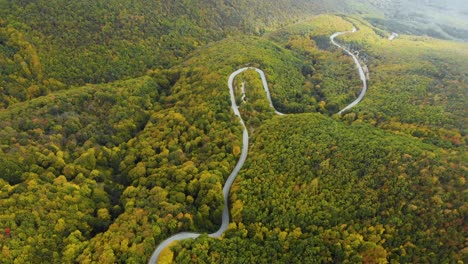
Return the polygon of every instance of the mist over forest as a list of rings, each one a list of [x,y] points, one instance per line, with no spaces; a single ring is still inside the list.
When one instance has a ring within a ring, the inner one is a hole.
[[[399,0],[375,0],[371,1],[359,0],[354,0],[349,3],[352,13],[357,12],[365,15],[374,25],[378,25],[392,31],[402,34],[426,35],[437,38],[462,41],[468,41],[468,6],[465,0],[411,0],[407,1]]]

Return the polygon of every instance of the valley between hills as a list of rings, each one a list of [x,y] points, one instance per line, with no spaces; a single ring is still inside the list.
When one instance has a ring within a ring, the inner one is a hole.
[[[335,1],[257,1],[254,7],[245,1],[202,3],[129,2],[113,0],[83,3],[40,0],[36,3],[0,1],[0,192],[0,241],[1,263],[148,263],[228,263],[393,263],[464,262],[468,253],[466,241],[467,103],[468,46],[456,24],[449,30],[441,18],[435,33],[406,20],[375,12],[374,7],[383,5],[391,12],[396,8],[383,1],[356,1],[343,7]]]

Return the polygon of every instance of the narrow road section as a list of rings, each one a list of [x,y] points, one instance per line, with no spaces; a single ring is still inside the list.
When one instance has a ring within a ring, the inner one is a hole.
[[[399,36],[400,35],[394,32],[391,32],[393,33],[389,36],[388,40],[392,41],[393,40]]]
[[[283,115],[285,114],[276,110],[273,105],[266,77],[263,71],[257,68],[251,67],[244,67],[233,72],[229,77],[228,82],[228,86],[230,94],[231,103],[231,107],[234,113],[238,117],[243,129],[243,142],[241,155],[235,167],[226,181],[223,188],[224,206],[222,217],[222,223],[218,231],[210,234],[207,236],[214,238],[219,238],[226,231],[230,221],[229,213],[228,200],[230,189],[234,181],[245,162],[248,154],[249,136],[247,128],[241,115],[237,104],[236,103],[233,83],[236,76],[247,70],[254,70],[259,74],[268,100],[271,107],[277,115]],[[148,263],[153,264],[157,263],[159,257],[162,251],[173,242],[188,239],[194,239],[200,236],[200,233],[186,232],[181,232],[170,237],[160,243],[153,253]],[[356,32],[356,27],[352,31],[335,33],[330,38],[332,43],[352,56],[359,69],[360,76],[363,81],[363,89],[358,99],[357,99],[338,113],[340,113],[354,106],[361,101],[367,90],[367,85],[364,72],[356,56],[346,49],[334,41],[334,38],[342,34]]]
[[[341,115],[344,111],[345,111],[355,106],[362,100],[365,95],[367,91],[367,83],[366,76],[362,67],[356,55],[355,55],[350,51],[343,46],[337,43],[335,40],[336,37],[344,34],[357,32],[357,28],[353,27],[352,31],[342,32],[337,32],[330,36],[330,41],[331,39],[332,44],[343,50],[349,55],[352,57],[357,67],[359,72],[360,78],[363,84],[363,87],[360,94],[357,99],[344,108],[337,113]]]

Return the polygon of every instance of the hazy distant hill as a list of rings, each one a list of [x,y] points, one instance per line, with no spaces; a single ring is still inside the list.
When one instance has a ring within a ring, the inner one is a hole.
[[[358,0],[353,2],[348,6],[355,11],[361,12],[370,15],[372,23],[396,32],[406,34],[427,35],[433,37],[452,40],[457,40],[468,41],[468,6],[464,0],[412,0],[408,1],[396,0]]]

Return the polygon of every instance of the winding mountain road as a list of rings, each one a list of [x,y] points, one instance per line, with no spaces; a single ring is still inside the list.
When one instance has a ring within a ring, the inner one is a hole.
[[[356,55],[355,55],[350,51],[341,45],[336,42],[335,43],[335,38],[338,36],[348,33],[353,33],[357,31],[357,30],[354,26],[352,30],[353,31],[341,32],[337,32],[330,36],[331,43],[338,47],[342,49],[349,55],[353,58],[354,61],[358,68],[360,78],[363,84],[363,87],[360,94],[357,99],[344,108],[337,113],[341,114],[345,111],[355,106],[362,100],[365,95],[367,91],[367,82],[365,74],[363,68],[360,63]]]
[[[226,231],[230,221],[228,203],[228,198],[231,186],[245,162],[248,154],[249,134],[236,103],[233,85],[234,80],[237,75],[247,70],[254,70],[260,75],[266,96],[272,109],[279,115],[284,115],[284,114],[276,110],[273,105],[265,74],[262,70],[252,67],[245,67],[235,71],[229,76],[228,85],[231,101],[231,107],[235,115],[239,117],[239,121],[243,128],[243,142],[241,155],[235,167],[226,181],[223,188],[224,206],[222,217],[222,223],[218,231],[210,234],[207,236],[214,238],[219,238]],[[335,37],[343,34],[357,32],[355,26],[352,31],[342,32],[338,32],[329,37],[331,42],[336,46],[342,49],[351,56],[352,56],[358,68],[361,80],[363,81],[363,88],[358,98],[339,112],[339,114],[358,104],[364,96],[367,90],[367,83],[363,69],[359,62],[358,58],[347,49],[335,42]],[[160,243],[153,253],[148,263],[153,264],[157,262],[162,251],[173,242],[188,239],[194,239],[200,236],[200,233],[186,232],[181,232],[170,237]]]

